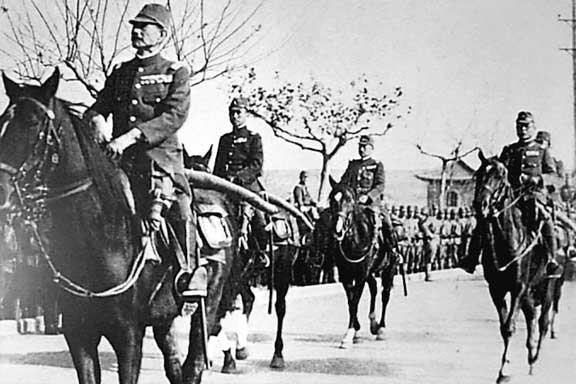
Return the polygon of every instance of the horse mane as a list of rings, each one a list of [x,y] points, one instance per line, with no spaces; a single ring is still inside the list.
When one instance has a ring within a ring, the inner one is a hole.
[[[122,218],[126,215],[131,215],[131,210],[125,197],[122,185],[119,179],[119,167],[109,159],[105,153],[96,142],[92,134],[92,131],[81,117],[80,112],[75,109],[73,103],[61,99],[57,99],[64,110],[69,116],[90,175],[102,201],[102,208],[106,215]]]

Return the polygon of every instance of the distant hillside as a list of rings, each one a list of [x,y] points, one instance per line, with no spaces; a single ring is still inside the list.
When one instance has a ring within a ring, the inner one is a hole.
[[[414,175],[420,172],[417,170],[386,170],[386,184],[385,195],[389,204],[396,204],[425,205],[427,196],[426,183],[417,179]],[[263,179],[266,188],[279,197],[289,198],[295,185],[298,183],[298,177],[300,170],[266,170]],[[312,195],[315,199],[318,188],[320,176],[320,170],[309,170],[309,175],[308,184]],[[333,170],[331,173],[338,181],[344,170]]]

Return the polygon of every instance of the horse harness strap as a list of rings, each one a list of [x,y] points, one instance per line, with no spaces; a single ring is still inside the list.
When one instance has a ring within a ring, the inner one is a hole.
[[[520,261],[523,258],[535,247],[542,235],[541,231],[543,227],[544,223],[544,220],[542,220],[539,225],[538,229],[537,234],[529,245],[525,247],[523,251],[506,264],[498,269],[499,272],[503,272],[505,271],[513,264]]]
[[[33,186],[32,192],[38,192],[39,196],[24,195],[24,189],[29,189],[26,185],[22,187],[19,182],[23,180],[36,168],[38,172],[42,167],[55,167],[59,162],[59,156],[53,145],[54,141],[59,145],[60,139],[61,124],[56,128],[54,124],[55,116],[53,111],[41,103],[31,98],[20,98],[33,101],[45,114],[48,119],[46,130],[40,132],[30,156],[17,168],[0,162],[0,170],[7,172],[12,176],[12,180],[20,207],[25,210],[29,207],[30,203],[37,204],[42,200],[47,201],[54,201],[72,196],[88,190],[93,184],[92,179],[88,177],[59,188],[51,195],[45,195],[49,191],[42,181],[36,177],[34,181],[39,184]],[[101,298],[115,296],[123,293],[130,289],[138,279],[146,263],[143,250],[139,252],[126,279],[121,283],[115,286],[99,292],[92,291],[76,283],[62,274],[55,265],[45,247],[44,242],[37,228],[36,218],[32,216],[29,220],[25,220],[32,229],[32,233],[37,243],[41,253],[52,273],[54,282],[64,290],[76,296],[88,298]],[[35,159],[36,154],[40,154],[39,158]]]

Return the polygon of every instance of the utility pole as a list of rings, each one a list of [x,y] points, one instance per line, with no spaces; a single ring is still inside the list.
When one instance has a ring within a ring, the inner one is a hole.
[[[558,21],[566,22],[571,25],[572,33],[572,48],[561,48],[561,50],[569,53],[572,57],[573,69],[573,116],[574,142],[575,147],[576,145],[576,0],[572,0],[572,17],[568,19],[562,18],[558,14]],[[576,150],[574,154],[573,172],[576,172]]]

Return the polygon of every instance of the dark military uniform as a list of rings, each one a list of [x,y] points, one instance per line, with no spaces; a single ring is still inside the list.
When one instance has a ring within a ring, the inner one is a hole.
[[[213,174],[228,180],[257,193],[264,191],[258,177],[262,175],[263,157],[262,141],[259,134],[251,132],[245,127],[241,127],[223,135],[220,139]],[[259,210],[254,209],[246,203],[242,203],[242,209],[244,214],[251,219],[252,228],[261,251],[264,251],[267,240],[267,235],[265,229],[265,221],[263,213]],[[234,100],[230,106],[234,106]]]
[[[113,138],[118,137],[134,128],[138,128],[144,136],[144,141],[129,147],[122,156],[121,165],[128,175],[134,191],[137,207],[146,204],[148,192],[160,193],[165,200],[175,199],[173,187],[177,187],[177,209],[173,212],[179,215],[181,220],[187,220],[190,216],[189,198],[190,190],[184,175],[182,152],[182,147],[176,134],[186,119],[190,102],[189,69],[180,63],[169,61],[159,54],[144,59],[136,58],[118,65],[107,80],[95,103],[89,110],[107,117],[111,112],[113,116]]]
[[[213,174],[226,179],[257,193],[264,190],[258,179],[262,174],[263,158],[262,140],[259,134],[250,131],[245,127],[243,127],[223,135],[220,139]]]
[[[521,175],[538,178],[543,174],[555,174],[556,170],[555,163],[548,149],[533,139],[532,141],[524,142],[519,141],[510,145],[504,147],[499,159],[505,165],[508,170],[508,177],[511,184],[515,189],[522,186]]]
[[[374,214],[374,223],[377,234],[381,229],[382,231],[384,246],[388,252],[396,252],[397,242],[394,234],[394,230],[389,213],[383,209],[382,204],[385,182],[384,168],[381,162],[370,158],[366,159],[356,159],[350,161],[347,168],[340,181],[341,184],[347,185],[353,189],[358,197],[365,195],[370,198],[365,207]]]
[[[526,226],[532,231],[537,231],[538,223],[542,219],[542,234],[549,259],[553,259],[556,252],[556,244],[554,230],[554,224],[544,206],[546,201],[543,197],[544,183],[542,179],[542,174],[555,174],[556,170],[554,161],[548,149],[534,139],[527,141],[519,141],[504,147],[499,159],[507,168],[509,181],[514,189],[523,188],[524,198],[518,202],[522,212],[522,217]],[[482,230],[481,225],[477,224],[473,231],[467,256],[461,260],[460,266],[469,272],[473,271],[472,267],[477,264],[482,245]]]
[[[385,178],[384,169],[382,163],[379,161],[370,158],[365,160],[359,159],[351,160],[348,165],[348,167],[342,177],[340,183],[348,185],[356,192],[357,196],[366,195],[370,197],[371,205],[378,209],[382,199],[382,195],[384,191],[385,183]]]

